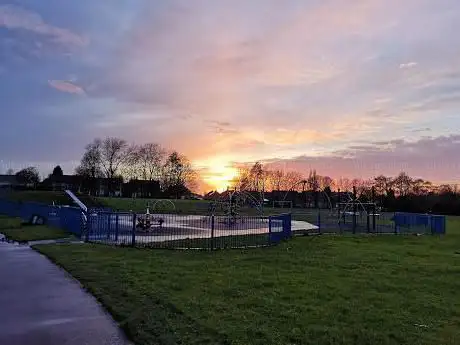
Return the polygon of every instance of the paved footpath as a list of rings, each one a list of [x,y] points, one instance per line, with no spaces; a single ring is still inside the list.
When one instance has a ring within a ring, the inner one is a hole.
[[[29,247],[0,242],[0,344],[12,345],[125,345],[129,343],[108,314],[104,311],[93,297],[84,291],[76,281],[65,272],[50,262],[47,258],[36,252]]]

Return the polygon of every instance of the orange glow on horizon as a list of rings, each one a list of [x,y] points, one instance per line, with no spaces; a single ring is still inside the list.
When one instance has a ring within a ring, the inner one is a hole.
[[[230,187],[232,182],[238,174],[238,170],[234,167],[230,166],[228,163],[223,160],[219,159],[214,159],[207,161],[200,164],[205,168],[205,172],[201,174],[203,181],[213,189],[219,192],[225,191],[229,187]]]

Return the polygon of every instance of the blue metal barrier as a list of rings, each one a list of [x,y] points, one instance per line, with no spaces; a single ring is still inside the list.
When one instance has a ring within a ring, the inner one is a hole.
[[[415,228],[431,234],[446,234],[446,220],[445,216],[426,214],[416,214],[408,213],[396,212],[393,219],[395,226],[395,232],[398,233],[404,232],[405,228],[406,229],[410,230]]]
[[[292,234],[291,227],[291,214],[284,214],[276,216],[269,216],[269,239],[271,244],[276,244],[283,240],[290,238]]]
[[[4,199],[0,199],[0,214],[4,214],[13,217],[19,217],[24,222],[29,222],[33,216],[40,216],[48,225],[61,228],[75,235],[80,236],[84,228],[83,215],[82,211],[78,208],[74,207],[63,207],[30,202],[17,202]]]

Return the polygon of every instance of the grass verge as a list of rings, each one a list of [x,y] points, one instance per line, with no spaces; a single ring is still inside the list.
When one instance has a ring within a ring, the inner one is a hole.
[[[55,228],[43,225],[37,225],[33,226],[25,226],[20,228],[6,229],[0,231],[5,235],[7,239],[19,242],[24,242],[42,240],[56,239],[60,239],[70,237],[70,234],[60,229]]]
[[[420,236],[326,236],[297,238],[279,246],[259,249],[207,252],[148,250],[109,247],[101,245],[42,245],[34,247],[63,267],[84,284],[107,308],[121,324],[133,341],[139,344],[390,344],[460,344],[460,302],[457,294],[460,289],[460,221],[450,217],[447,237]]]
[[[57,228],[51,227],[44,225],[22,225],[20,218],[15,218],[0,216],[0,232],[4,234],[8,240],[20,242],[25,242],[39,240],[58,239],[68,237],[70,236],[69,233]]]

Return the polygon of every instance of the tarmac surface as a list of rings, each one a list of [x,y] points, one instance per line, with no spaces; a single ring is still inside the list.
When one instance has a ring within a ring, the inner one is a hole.
[[[29,246],[0,242],[0,344],[18,345],[126,345],[130,343],[115,323],[109,314],[104,311],[95,298],[83,290],[78,282],[63,270],[51,263],[48,259],[32,249]]]

